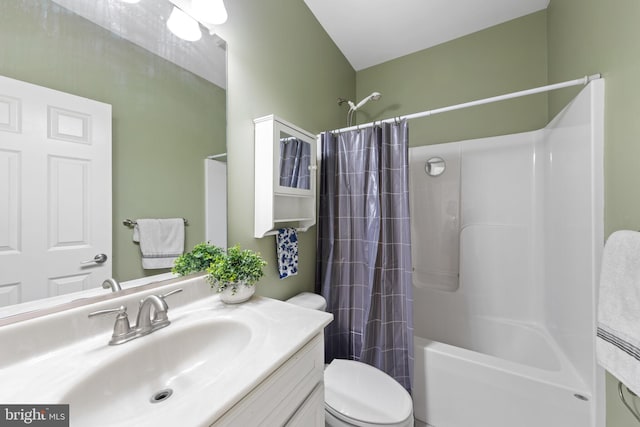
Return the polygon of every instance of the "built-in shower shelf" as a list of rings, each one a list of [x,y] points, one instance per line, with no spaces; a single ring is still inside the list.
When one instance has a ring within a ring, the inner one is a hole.
[[[255,132],[255,194],[254,237],[259,238],[275,234],[279,228],[294,228],[300,231],[306,231],[316,223],[316,139],[313,134],[302,129],[275,116],[271,115],[254,120]],[[288,153],[284,146],[293,142],[300,145],[311,155],[304,158],[309,160],[309,166],[297,170],[308,171],[304,180],[296,180],[302,184],[294,186],[288,186],[282,183],[281,176],[281,168],[286,171],[287,160],[281,160],[282,152]]]

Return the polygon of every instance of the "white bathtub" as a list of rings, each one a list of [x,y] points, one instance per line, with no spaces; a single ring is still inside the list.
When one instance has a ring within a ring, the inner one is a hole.
[[[576,373],[553,340],[545,331],[534,326],[488,317],[473,318],[473,333],[454,334],[449,338],[456,346],[415,336],[415,363],[413,396],[416,426],[455,427],[583,427],[590,425],[592,398],[586,386]]]
[[[605,426],[603,372],[596,364],[595,345],[596,299],[603,240],[603,216],[602,169],[604,88],[602,80],[587,87],[543,129],[525,133],[410,148],[409,161],[413,281],[415,353],[414,410],[418,421],[437,427],[601,427]],[[426,175],[425,164],[436,156],[444,160],[447,168],[438,178]]]

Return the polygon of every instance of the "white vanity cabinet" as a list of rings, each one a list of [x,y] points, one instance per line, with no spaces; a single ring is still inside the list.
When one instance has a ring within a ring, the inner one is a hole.
[[[254,119],[255,139],[255,210],[254,237],[259,238],[276,233],[279,228],[292,227],[300,231],[307,231],[316,221],[316,161],[317,157],[316,144],[316,136],[273,115]]]
[[[212,427],[236,426],[279,426],[320,427],[324,426],[324,396],[323,377],[324,363],[323,336],[321,332],[285,362],[212,425]]]

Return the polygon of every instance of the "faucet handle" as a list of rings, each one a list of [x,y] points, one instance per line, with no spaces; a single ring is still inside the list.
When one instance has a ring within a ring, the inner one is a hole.
[[[157,296],[164,302],[165,310],[161,311],[156,311],[154,314],[153,322],[157,324],[162,324],[168,321],[167,313],[168,307],[165,301],[165,298],[172,295],[183,291],[182,287],[169,292],[165,294],[159,295]]]
[[[123,305],[117,308],[100,310],[93,312],[89,313],[88,317],[93,317],[99,315],[113,313],[117,312],[120,313],[124,313],[126,316],[126,306]]]
[[[132,332],[127,313],[127,307],[123,305],[117,308],[101,310],[89,313],[88,317],[93,317],[99,315],[114,313],[118,313],[115,322],[112,337],[109,343],[112,345],[121,343],[127,340],[130,336]]]
[[[181,288],[179,288],[162,295],[159,295],[160,298],[164,299],[167,297],[172,295],[183,291],[183,289]]]

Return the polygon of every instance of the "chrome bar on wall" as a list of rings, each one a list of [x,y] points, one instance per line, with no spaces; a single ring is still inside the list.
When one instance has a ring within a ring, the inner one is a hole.
[[[134,220],[128,219],[126,219],[122,222],[125,226],[129,227],[133,227],[138,223]],[[190,225],[189,224],[187,219],[183,218],[184,224],[186,226]]]
[[[637,397],[637,395],[627,387],[620,381],[618,383],[618,394],[621,400],[624,405],[631,413],[640,424],[640,415],[626,400],[625,396],[623,392],[623,385],[625,389],[626,387],[627,392],[632,395],[632,396]]]

